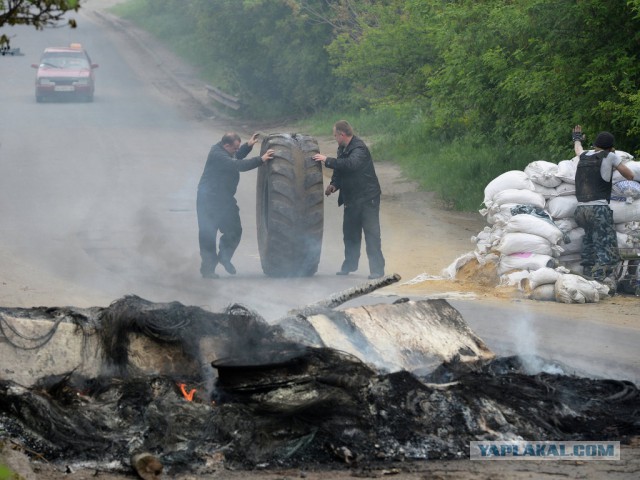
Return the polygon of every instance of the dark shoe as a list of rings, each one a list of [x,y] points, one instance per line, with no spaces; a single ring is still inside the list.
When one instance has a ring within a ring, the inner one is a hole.
[[[219,275],[214,272],[205,272],[201,274],[203,278],[211,279],[215,279],[219,278]]]
[[[371,273],[367,278],[371,280],[380,278],[384,276],[384,273]]]
[[[336,275],[343,276],[349,275],[349,273],[351,272],[342,270],[337,272],[336,271]]]
[[[235,268],[232,263],[228,260],[222,261],[224,260],[219,260],[219,262],[230,275],[234,275],[237,273]]]

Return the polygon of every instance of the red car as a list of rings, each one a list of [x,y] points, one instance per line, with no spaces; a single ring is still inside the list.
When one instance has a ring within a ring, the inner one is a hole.
[[[60,98],[67,97],[80,98],[89,102],[93,101],[95,82],[94,69],[98,68],[98,64],[92,63],[90,57],[80,44],[73,43],[68,47],[50,47],[45,49],[38,65],[32,63],[32,67],[37,69],[35,85],[35,96],[38,103],[46,98],[56,96]]]

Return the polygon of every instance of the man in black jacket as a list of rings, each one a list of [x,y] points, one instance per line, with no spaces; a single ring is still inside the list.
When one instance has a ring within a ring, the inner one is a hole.
[[[337,159],[320,154],[313,155],[314,160],[322,162],[324,166],[333,170],[331,181],[325,192],[327,196],[339,190],[338,205],[344,205],[343,228],[343,237],[345,248],[345,258],[341,268],[337,275],[346,275],[357,270],[360,256],[362,233],[364,233],[370,272],[369,279],[381,278],[384,274],[385,261],[381,249],[381,232],[379,218],[380,199],[381,191],[371,155],[365,143],[354,134],[352,126],[346,120],[340,120],[333,126],[333,134],[338,144]]]
[[[260,157],[245,158],[251,151],[258,139],[259,134],[253,134],[249,141],[242,145],[240,136],[233,131],[223,135],[221,141],[212,146],[198,187],[197,196],[197,214],[199,229],[199,241],[201,260],[200,272],[204,278],[219,278],[215,271],[218,262],[233,276],[236,272],[231,259],[241,239],[242,229],[238,206],[235,196],[240,177],[239,173],[253,169],[273,158],[274,150],[268,150]],[[218,251],[216,245],[218,231],[221,233]]]

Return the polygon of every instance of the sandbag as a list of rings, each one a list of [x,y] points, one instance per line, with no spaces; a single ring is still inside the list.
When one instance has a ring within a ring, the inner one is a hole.
[[[508,189],[497,193],[494,197],[492,205],[518,204],[523,205],[529,205],[543,209],[545,205],[545,199],[543,195],[532,190],[518,189]]]
[[[484,199],[483,203],[488,206],[492,203],[495,195],[500,192],[509,189],[518,189],[533,190],[533,183],[529,178],[525,172],[517,170],[511,170],[500,175],[490,182],[487,185],[484,190]]]
[[[612,199],[614,198],[617,200],[625,201],[628,203],[632,203],[636,199],[640,198],[640,183],[632,180],[623,180],[616,183],[612,186]]]
[[[557,193],[556,187],[547,187],[534,183],[534,191],[540,194],[546,199],[552,198],[556,196],[558,196],[558,191]]]
[[[555,245],[559,244],[563,238],[563,233],[557,226],[546,220],[535,215],[519,214],[511,217],[505,225],[504,230],[506,233],[513,232],[518,232],[534,234],[538,235],[546,239],[550,244]]]
[[[616,232],[617,240],[618,247],[624,249],[636,248],[640,246],[640,238],[636,235],[627,234],[627,233]]]
[[[557,280],[555,284],[555,293],[556,301],[563,303],[595,303],[599,302],[600,298],[607,295],[609,290],[607,286],[600,284],[599,282],[587,280],[579,275],[567,274],[562,274]]]
[[[562,196],[575,195],[576,193],[576,189],[575,184],[563,181],[555,190],[556,190],[557,196]]]
[[[556,265],[556,261],[549,255],[530,253],[516,253],[514,254],[501,256],[498,267],[498,274],[501,275],[512,270],[537,270],[544,267],[553,267]]]
[[[563,181],[555,175],[559,169],[557,164],[542,160],[538,160],[530,163],[525,167],[524,171],[534,183],[547,187],[557,187]]]
[[[569,217],[565,218],[560,218],[554,221],[555,225],[564,233],[567,233],[573,229],[578,227],[577,223],[573,217]]]
[[[508,220],[512,217],[511,209],[519,205],[514,203],[513,204],[493,205],[491,208],[482,210],[480,212],[481,214],[486,215],[486,220],[490,225],[499,224],[506,224]]]
[[[576,197],[572,196],[558,196],[547,201],[546,209],[555,221],[556,218],[564,218],[573,217],[578,201]]]
[[[621,158],[622,162],[626,164],[627,162],[632,161],[634,160],[634,156],[627,152],[620,150],[615,149],[615,152],[618,157]]]
[[[494,249],[494,246],[498,244],[504,232],[502,228],[495,224],[493,227],[486,227],[475,236],[471,236],[471,241],[476,244],[476,251],[481,254],[485,254]]]
[[[524,252],[542,254],[551,256],[553,252],[550,242],[545,238],[535,234],[518,232],[513,232],[509,233],[505,233],[500,242],[496,247],[497,251],[504,255],[510,255],[515,253]]]
[[[516,270],[500,276],[499,285],[503,287],[516,286],[521,287],[522,283],[528,276],[529,272],[525,270]]]
[[[522,283],[523,289],[530,290],[534,290],[542,285],[549,284],[555,284],[558,278],[562,273],[557,269],[552,268],[548,267],[544,267],[537,270],[530,272],[527,278]]]
[[[614,226],[617,232],[628,234],[631,234],[636,236],[640,235],[640,222],[636,221],[629,222],[617,223]]]
[[[537,287],[529,294],[529,298],[533,300],[544,301],[556,301],[555,292],[555,284],[545,284]]]
[[[558,259],[562,267],[567,269],[570,273],[578,275],[584,275],[584,268],[581,263],[581,259],[576,259],[569,261],[565,260],[561,257]]]
[[[564,251],[563,256],[569,255],[573,253],[580,253],[582,250],[583,238],[585,233],[583,228],[579,227],[573,229],[567,233],[568,238],[570,241],[563,244]]]
[[[625,202],[611,201],[609,206],[613,212],[613,219],[614,223],[623,223],[636,221],[640,221],[640,202],[634,202],[630,204]]]
[[[575,184],[575,175],[579,158],[577,156],[572,159],[560,161],[558,164],[558,168],[555,176],[563,182],[571,184]]]

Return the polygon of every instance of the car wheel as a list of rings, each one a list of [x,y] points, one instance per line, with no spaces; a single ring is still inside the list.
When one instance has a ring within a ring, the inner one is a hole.
[[[257,225],[259,250],[263,272],[268,276],[279,277],[294,277],[311,276],[316,273],[319,264],[323,232],[324,200],[322,168],[321,163],[313,161],[312,156],[319,151],[317,141],[310,136],[298,134],[272,134],[263,140],[261,147],[261,156],[267,149],[274,149],[276,153],[273,159],[259,167],[257,182]]]
[[[36,102],[38,103],[42,103],[44,99],[43,96],[39,95],[36,95]]]

